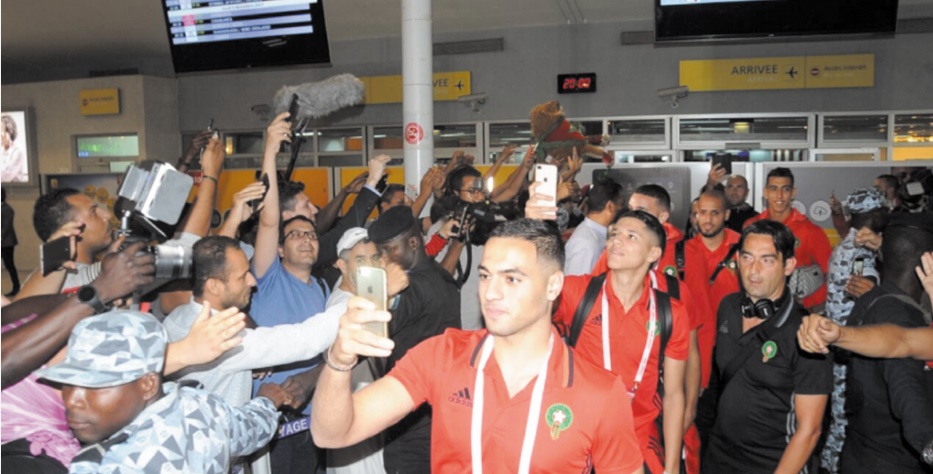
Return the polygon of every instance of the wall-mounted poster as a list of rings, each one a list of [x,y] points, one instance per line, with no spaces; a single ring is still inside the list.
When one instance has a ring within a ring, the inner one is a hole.
[[[0,139],[0,181],[5,184],[10,183],[21,183],[26,184],[30,182],[30,173],[31,169],[29,139],[30,130],[26,111],[5,111],[0,114],[0,125],[2,125],[2,139]]]

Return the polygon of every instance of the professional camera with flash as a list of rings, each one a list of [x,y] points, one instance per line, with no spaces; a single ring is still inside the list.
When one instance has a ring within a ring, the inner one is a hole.
[[[177,170],[169,164],[148,160],[130,166],[125,173],[118,194],[118,200],[114,206],[114,214],[120,218],[120,227],[115,232],[117,236],[126,236],[126,244],[137,241],[164,241],[169,237],[159,224],[173,226],[177,223],[193,185],[192,177]],[[190,248],[180,245],[163,244],[145,247],[144,251],[155,255],[156,279],[171,279],[188,278],[191,273],[192,254]]]

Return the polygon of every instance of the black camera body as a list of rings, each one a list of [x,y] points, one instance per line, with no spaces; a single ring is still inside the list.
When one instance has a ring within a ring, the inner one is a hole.
[[[445,207],[450,210],[449,215],[451,219],[457,219],[458,223],[453,231],[458,234],[458,240],[469,244],[482,246],[487,242],[490,234],[496,226],[514,216],[514,207],[491,202],[487,196],[483,201],[470,203],[462,200],[457,197],[450,197]]]

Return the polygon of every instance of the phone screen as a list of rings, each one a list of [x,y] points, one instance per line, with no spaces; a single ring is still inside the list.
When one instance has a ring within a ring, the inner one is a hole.
[[[374,267],[360,267],[357,271],[357,295],[366,299],[374,303],[378,310],[385,311],[388,309],[388,299],[385,269]],[[363,324],[363,329],[368,331],[378,336],[388,338],[388,324],[385,322],[371,322]]]

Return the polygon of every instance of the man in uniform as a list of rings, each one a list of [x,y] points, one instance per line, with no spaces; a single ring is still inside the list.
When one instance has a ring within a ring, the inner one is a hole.
[[[491,233],[480,269],[480,301],[487,329],[475,331],[450,330],[411,349],[387,376],[351,396],[349,371],[359,356],[387,357],[393,352],[393,341],[369,334],[360,328],[365,322],[389,320],[389,314],[372,310],[374,306],[358,298],[350,301],[350,311],[342,318],[339,338],[328,353],[328,366],[322,374],[312,403],[330,408],[312,412],[313,437],[326,446],[342,446],[364,439],[398,420],[427,400],[443,422],[432,423],[431,464],[432,472],[467,472],[512,470],[519,472],[588,472],[593,465],[598,472],[640,473],[642,460],[633,432],[630,408],[622,381],[577,357],[568,349],[551,325],[551,309],[562,288],[563,248],[557,230],[542,222],[524,219],[501,224]]]
[[[850,231],[831,253],[827,283],[826,316],[841,324],[845,324],[857,298],[879,283],[879,274],[876,262],[877,252],[865,247],[856,245],[856,234],[862,227],[867,227],[876,233],[881,233],[887,221],[888,211],[884,195],[879,190],[863,188],[852,192],[845,200],[845,206],[851,216],[847,226],[855,226],[855,231]],[[834,368],[834,389],[831,406],[832,419],[821,456],[822,466],[831,472],[838,472],[838,462],[845,438],[846,414],[844,409],[846,372],[845,359],[836,358]]]
[[[794,236],[782,223],[762,219],[747,227],[741,236],[738,265],[744,291],[727,296],[719,306],[714,375],[709,390],[718,395],[717,414],[703,458],[702,471],[725,474],[736,473],[810,472],[814,467],[812,453],[819,440],[824,411],[832,386],[831,361],[823,356],[816,356],[797,350],[796,331],[806,311],[795,302],[784,281],[795,269]]]
[[[593,303],[576,343],[575,354],[620,376],[628,389],[632,402],[636,434],[649,471],[655,473],[679,471],[686,404],[685,377],[690,341],[690,321],[684,306],[676,299],[671,300],[672,324],[671,335],[661,359],[659,330],[649,333],[652,321],[660,317],[655,304],[656,294],[651,284],[651,269],[662,257],[665,235],[661,222],[647,211],[630,211],[621,215],[610,227],[606,251],[609,270],[603,286]],[[593,275],[566,277],[559,306],[554,316],[555,322],[567,328],[572,327],[575,314],[582,301]],[[663,446],[658,438],[655,423],[663,408]],[[664,401],[657,400],[656,394],[663,368]]]

